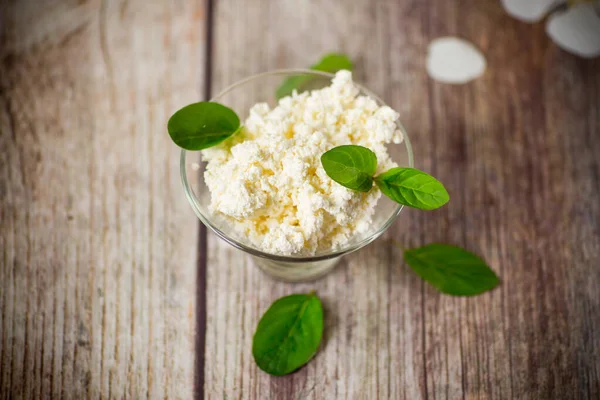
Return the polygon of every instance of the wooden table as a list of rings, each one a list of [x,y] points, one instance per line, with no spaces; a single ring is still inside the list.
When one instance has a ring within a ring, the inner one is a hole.
[[[196,0],[158,1],[132,0],[45,1],[7,0],[0,7],[0,167],[0,399],[73,398],[155,399],[174,398],[331,399],[600,399],[600,60],[583,60],[559,50],[545,35],[543,24],[528,25],[509,18],[497,1],[466,0],[392,1],[355,0],[273,1]],[[356,61],[355,77],[397,108],[413,142],[417,166],[439,177],[452,193],[450,205],[434,212],[406,211],[381,240],[346,258],[332,274],[312,284],[286,284],[266,278],[247,258],[202,228],[185,200],[178,173],[178,151],[166,134],[166,119],[179,107],[204,97],[245,76],[270,69],[308,66],[329,50],[345,52]],[[326,310],[326,337],[317,357],[297,373],[281,378],[270,377],[254,366],[250,344],[257,321],[271,302],[282,295],[313,289],[322,297]],[[474,299],[443,296],[421,281],[404,263],[392,239],[409,246],[438,241],[462,245],[484,256],[503,279],[501,287]],[[427,45],[434,37],[454,34],[474,42],[488,58],[488,69],[483,77],[460,87],[432,82],[423,69]]]

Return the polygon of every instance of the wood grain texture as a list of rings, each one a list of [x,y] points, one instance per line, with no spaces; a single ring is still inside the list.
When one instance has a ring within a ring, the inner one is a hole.
[[[434,212],[406,211],[381,240],[350,256],[329,276],[310,284],[287,284],[271,280],[256,269],[247,257],[210,234],[208,259],[205,393],[207,398],[421,399],[593,399],[600,398],[600,139],[600,60],[581,60],[556,48],[544,34],[543,24],[530,25],[508,18],[498,2],[460,1],[279,1],[253,0],[240,7],[235,0],[216,0],[213,67],[215,91],[247,75],[275,68],[308,66],[329,50],[347,52],[357,63],[355,78],[377,93],[399,111],[414,146],[416,165],[440,178],[452,194],[449,206]],[[326,310],[326,332],[322,349],[306,367],[288,377],[271,377],[256,368],[251,356],[251,340],[257,322],[270,303],[282,295],[313,289],[322,297]],[[410,247],[438,240],[463,246],[484,256],[504,280],[500,288],[476,298],[457,298],[441,295],[418,279],[405,264],[392,239]],[[429,80],[424,67],[427,45],[434,37],[454,34],[474,42],[487,55],[488,69],[484,77],[463,86],[448,86]]]
[[[190,398],[192,391],[194,312],[194,284],[198,224],[184,197],[179,180],[178,153],[165,133],[166,120],[176,108],[197,99],[201,88],[204,9],[198,1],[148,2],[140,0],[106,1],[25,1],[2,1],[0,49],[0,221],[0,399],[83,398],[105,399]]]

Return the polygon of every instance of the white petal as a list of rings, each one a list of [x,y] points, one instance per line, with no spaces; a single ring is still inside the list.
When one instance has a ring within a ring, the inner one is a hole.
[[[562,13],[555,13],[549,19],[546,26],[546,32],[550,37],[558,46],[567,51],[586,58],[592,58],[600,55],[600,17],[594,8],[592,3],[576,5]]]
[[[482,75],[486,67],[486,62],[485,58],[477,48],[468,41],[454,37],[444,37],[433,40],[428,47],[428,55],[426,64],[427,72],[431,78],[445,83],[458,84],[465,83]]]
[[[524,22],[536,22],[542,19],[545,14],[555,5],[560,2],[556,0],[501,0],[503,6],[509,15]]]

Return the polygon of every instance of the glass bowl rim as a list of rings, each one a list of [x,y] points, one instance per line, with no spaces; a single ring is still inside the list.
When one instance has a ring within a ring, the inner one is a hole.
[[[198,200],[192,189],[187,177],[186,164],[186,155],[188,151],[182,148],[180,159],[180,171],[181,179],[187,199],[200,221],[222,239],[234,247],[252,255],[277,261],[290,263],[299,262],[316,262],[338,257],[358,250],[371,243],[384,233],[400,214],[404,206],[399,204],[391,215],[375,232],[356,243],[330,252],[309,256],[280,255],[264,252],[239,242],[232,238],[212,224],[209,217],[201,212],[196,203]],[[334,78],[335,74],[306,69],[277,69],[249,76],[230,85],[212,97],[210,101],[215,101],[239,86],[256,79],[276,75],[307,74],[330,78]],[[405,128],[401,122],[395,122],[403,135],[403,142],[408,154],[408,167],[414,167],[412,147]],[[362,85],[355,82],[353,83],[361,92],[365,93],[381,105],[387,105],[383,100]]]

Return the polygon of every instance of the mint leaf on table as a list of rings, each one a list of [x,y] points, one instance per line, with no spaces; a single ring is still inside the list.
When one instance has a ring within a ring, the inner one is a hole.
[[[492,289],[499,284],[499,279],[492,269],[479,257],[461,248],[451,245],[435,243],[404,251],[404,258],[408,265],[422,278],[443,293],[458,296],[473,296]]]
[[[172,140],[180,147],[187,150],[202,150],[216,145],[233,135],[240,127],[240,122],[239,118],[235,112],[229,108],[221,104],[213,102],[199,102],[185,106],[173,114],[168,122],[168,131]]]
[[[310,67],[310,69],[323,72],[334,73],[340,70],[352,70],[353,66],[352,62],[346,55],[337,53],[328,53],[320,61]],[[276,94],[277,99],[287,96],[292,94],[293,90],[302,91],[303,86],[309,82],[313,77],[309,75],[295,75],[286,79],[281,86],[277,89]]]
[[[321,301],[314,293],[309,294],[295,294],[283,297],[275,301],[265,313],[260,320],[253,339],[252,351],[255,361],[260,369],[270,374],[279,376],[291,373],[307,363],[316,353],[321,341],[323,330],[323,311]]]
[[[432,210],[441,207],[449,201],[449,195],[444,186],[436,179],[430,175],[422,171],[412,168],[402,168],[398,167],[389,170],[375,178],[375,182],[382,192],[393,200],[401,204],[415,208],[425,210]]]
[[[367,192],[373,187],[373,179],[377,166],[377,158],[374,152],[365,147],[353,145],[346,145],[336,147],[324,153],[321,157],[321,162],[328,176],[336,182],[350,189],[363,192]]]

